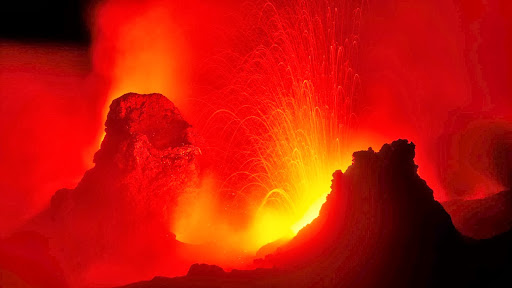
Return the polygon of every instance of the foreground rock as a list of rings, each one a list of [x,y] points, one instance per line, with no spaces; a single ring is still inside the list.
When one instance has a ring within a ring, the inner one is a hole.
[[[185,245],[177,241],[170,231],[173,210],[179,197],[185,193],[193,193],[198,180],[197,156],[200,150],[193,145],[189,124],[183,118],[172,102],[160,94],[141,95],[130,93],[112,101],[106,123],[105,134],[100,150],[94,156],[95,167],[85,173],[77,188],[60,190],[55,193],[48,209],[25,226],[24,230],[35,231],[49,239],[49,252],[56,257],[71,285],[90,285],[86,281],[94,281],[98,283],[125,283],[149,277],[157,270],[159,274],[172,271],[178,275],[185,274],[190,263],[184,264],[179,255]]]
[[[377,154],[371,149],[354,153],[354,163],[344,174],[338,171],[333,174],[332,190],[321,210],[319,217],[300,231],[294,239],[257,263],[275,268],[246,271],[233,271],[219,276],[164,278],[156,278],[151,281],[136,283],[126,287],[370,287],[509,287],[512,283],[509,276],[512,269],[512,235],[508,232],[489,240],[479,241],[464,237],[454,227],[449,216],[440,204],[434,200],[432,191],[418,175],[414,159],[414,144],[399,139],[391,144],[385,144]]]

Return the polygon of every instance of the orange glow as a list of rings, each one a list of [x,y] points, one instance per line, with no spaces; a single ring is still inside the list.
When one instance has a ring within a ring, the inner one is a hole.
[[[182,197],[178,204],[175,222],[168,225],[180,241],[196,244],[214,243],[232,251],[223,254],[236,254],[240,251],[254,252],[267,243],[292,236],[316,217],[329,192],[332,171],[348,167],[351,162],[351,151],[346,140],[352,120],[352,98],[359,94],[359,78],[352,69],[353,54],[357,53],[357,27],[345,28],[342,20],[349,15],[356,23],[361,11],[335,7],[325,7],[317,11],[300,0],[296,6],[278,8],[269,4],[255,8],[265,19],[261,27],[252,27],[248,29],[264,29],[269,35],[260,38],[261,44],[269,40],[272,45],[258,47],[247,55],[238,58],[232,63],[239,63],[234,72],[221,71],[220,79],[232,79],[226,87],[215,92],[213,99],[195,95],[190,99],[188,91],[190,52],[173,5],[164,1],[108,1],[97,8],[95,27],[94,67],[110,84],[106,103],[127,92],[147,93],[157,92],[165,95],[187,114],[193,115],[187,119],[196,124],[210,147],[201,147],[203,157],[222,161],[221,168],[206,168],[210,176],[204,176],[200,188]],[[227,158],[214,150],[222,150],[237,160],[224,162]],[[189,106],[197,106],[203,118],[189,111]],[[297,23],[296,13],[305,14]]]
[[[202,167],[202,185],[179,200],[175,220],[167,225],[180,241],[196,244],[214,243],[222,247],[222,257],[234,257],[243,252],[254,252],[267,243],[292,236],[316,217],[330,189],[331,173],[338,169],[344,170],[351,164],[351,152],[372,146],[376,150],[384,143],[405,137],[418,144],[417,159],[420,175],[424,177],[436,192],[436,199],[444,200],[446,194],[436,169],[440,166],[429,164],[433,152],[422,148],[433,144],[424,140],[444,129],[441,122],[431,119],[443,114],[441,107],[457,106],[463,99],[462,95],[431,100],[429,94],[415,96],[425,109],[437,111],[432,116],[407,101],[409,94],[399,94],[407,75],[392,78],[396,83],[384,77],[366,78],[366,99],[361,99],[363,95],[358,73],[360,7],[352,7],[344,1],[293,1],[289,3],[252,5],[244,27],[230,20],[213,18],[210,5],[195,3],[181,6],[169,1],[129,1],[111,0],[100,5],[96,12],[93,49],[94,69],[110,85],[104,108],[105,116],[111,100],[127,92],[147,93],[156,92],[166,95],[182,112],[201,138],[197,144],[202,151],[201,160],[210,164]],[[411,115],[427,117],[416,127]],[[223,6],[237,6],[229,1],[215,5],[215,12]],[[216,23],[225,26],[222,31],[213,31]],[[232,43],[228,40],[242,36],[243,41]],[[451,85],[445,85],[449,93],[455,94]],[[400,111],[413,111],[408,116]],[[207,76],[199,74],[203,67]],[[388,89],[391,84],[396,90]],[[211,87],[200,89],[202,85]]]
[[[162,1],[108,1],[98,7],[96,11],[94,60],[95,69],[106,78],[110,86],[107,98],[105,102],[104,115],[108,114],[108,107],[112,100],[128,92],[147,93],[158,92],[165,95],[179,107],[181,108],[185,105],[186,87],[188,73],[187,68],[188,56],[183,34],[173,20],[175,16],[171,6]]]
[[[236,0],[104,0],[83,2],[98,4],[90,14],[91,47],[49,42],[43,38],[23,41],[0,39],[0,136],[1,175],[0,239],[37,222],[32,217],[45,216],[55,201],[86,177],[104,137],[104,123],[112,100],[128,92],[164,94],[177,106],[184,119],[191,124],[190,142],[202,152],[195,159],[193,187],[172,199],[161,214],[169,217],[140,219],[149,231],[162,230],[166,241],[156,242],[143,231],[117,243],[119,255],[108,256],[74,257],[75,252],[59,246],[59,264],[74,278],[102,286],[118,286],[108,282],[146,279],[151,275],[176,276],[185,274],[191,263],[216,264],[227,270],[254,267],[253,260],[290,239],[317,216],[329,192],[332,172],[346,169],[352,162],[352,153],[404,138],[414,142],[419,174],[433,190],[436,201],[484,198],[511,187],[510,179],[502,179],[510,169],[508,149],[512,146],[512,80],[512,39],[509,28],[512,24],[501,1],[460,1]],[[97,200],[85,207],[83,216],[69,226],[78,235],[95,228],[88,216],[97,212]],[[141,252],[137,259],[128,256],[151,245],[158,257],[152,258]],[[93,249],[111,234],[107,228],[89,248]],[[66,228],[54,227],[64,240],[69,238]],[[49,237],[49,244],[59,245],[60,239]],[[74,258],[81,261],[80,270],[75,270]],[[131,194],[136,205],[145,202]],[[120,268],[109,257],[127,266]]]
[[[332,6],[319,11],[300,0],[297,5],[279,9],[268,3],[262,8],[258,8],[261,26],[251,28],[265,30],[267,35],[260,39],[262,43],[273,43],[269,46],[261,45],[247,55],[229,59],[238,64],[233,71],[220,71],[220,79],[230,79],[228,86],[216,92],[204,101],[212,110],[200,111],[207,115],[201,122],[201,133],[213,147],[202,149],[205,155],[212,153],[215,160],[215,174],[218,182],[214,189],[221,199],[217,204],[227,210],[243,210],[224,213],[241,234],[235,246],[245,251],[255,251],[267,243],[292,236],[318,216],[319,211],[330,189],[332,171],[350,166],[353,143],[347,141],[352,123],[353,98],[359,95],[359,78],[351,66],[357,51],[357,28],[348,29],[342,25],[342,18],[350,14],[356,23],[360,14],[360,10],[339,10]],[[188,229],[177,229],[175,233],[184,239],[194,238],[189,225],[180,225]],[[222,235],[220,242],[232,239],[234,235]],[[196,236],[194,242],[205,241]],[[296,16],[297,12],[303,16],[299,20]],[[202,218],[210,219],[205,213]]]

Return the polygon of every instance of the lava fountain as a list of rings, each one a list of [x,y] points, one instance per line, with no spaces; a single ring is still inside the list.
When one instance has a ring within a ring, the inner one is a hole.
[[[231,220],[238,206],[245,212],[250,211],[244,241],[246,250],[254,250],[272,241],[293,236],[303,227],[316,218],[328,192],[332,171],[347,167],[351,162],[351,155],[347,153],[349,129],[353,121],[353,104],[359,93],[359,79],[354,70],[358,47],[358,27],[361,15],[361,3],[355,7],[347,2],[329,1],[314,3],[307,1],[297,1],[284,7],[265,2],[262,9],[246,9],[259,12],[251,22],[259,25],[245,31],[254,42],[245,43],[243,47],[255,47],[249,53],[240,55],[229,53],[227,63],[238,63],[232,70],[224,71],[223,79],[232,79],[225,88],[213,93],[199,107],[210,107],[200,133],[206,138],[208,143],[219,143],[217,147],[203,150],[218,156],[216,173],[220,177],[219,192],[230,200],[228,206]],[[177,226],[176,233],[179,239],[191,239],[194,235],[186,233],[195,225],[182,216]]]

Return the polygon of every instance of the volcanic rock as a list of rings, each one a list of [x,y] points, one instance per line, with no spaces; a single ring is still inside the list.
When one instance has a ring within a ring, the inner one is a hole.
[[[220,277],[225,276],[225,272],[221,267],[214,265],[202,264],[198,264],[196,263],[191,266],[187,274],[187,277]]]
[[[480,199],[474,199],[468,200],[462,199],[445,202],[441,204],[451,216],[455,226],[462,234],[477,239],[484,239],[496,236],[512,229],[512,190],[508,190]]]
[[[68,287],[65,276],[57,260],[49,251],[48,240],[40,234],[35,232],[20,232],[12,235],[7,239],[4,240],[0,239],[0,287],[28,287],[51,288],[64,288]]]
[[[170,269],[178,258],[177,250],[181,245],[170,231],[174,208],[180,196],[186,193],[194,193],[198,180],[197,155],[201,152],[193,144],[189,125],[171,101],[159,94],[140,95],[131,92],[112,101],[106,123],[105,135],[100,149],[94,156],[95,167],[86,172],[75,189],[62,189],[56,192],[47,211],[34,219],[24,229],[37,231],[51,239],[50,246],[65,268],[68,275],[88,274],[88,278],[119,277],[118,283],[125,283],[148,276],[147,272],[135,267],[145,267],[149,270],[160,261],[168,264],[158,266]],[[109,275],[108,269],[115,269],[119,275]]]
[[[340,281],[354,287],[442,287],[454,284],[450,282],[465,269],[454,264],[464,258],[463,237],[458,233],[444,209],[433,197],[433,192],[417,174],[417,166],[414,162],[415,146],[406,140],[398,140],[390,144],[385,144],[377,153],[370,148],[366,151],[361,151],[353,153],[353,163],[344,174],[338,171],[333,175],[332,190],[320,212],[319,217],[299,232],[297,236],[275,254],[266,258],[279,267],[295,267],[300,271],[313,271],[335,282]],[[366,276],[359,275],[363,271]],[[311,285],[320,285],[316,282]]]
[[[512,268],[512,235],[510,231],[488,240],[479,241],[464,237],[454,228],[449,215],[433,197],[433,192],[417,174],[417,167],[414,162],[415,146],[406,140],[400,140],[385,145],[377,152],[370,149],[353,153],[353,163],[346,172],[336,171],[333,175],[331,191],[317,218],[298,233],[296,237],[260,262],[265,266],[272,265],[275,269],[259,269],[247,271],[233,271],[215,279],[201,280],[184,277],[161,279],[157,282],[153,281],[136,283],[127,287],[208,287],[212,285],[222,287],[391,287],[507,287],[511,285],[509,274]]]

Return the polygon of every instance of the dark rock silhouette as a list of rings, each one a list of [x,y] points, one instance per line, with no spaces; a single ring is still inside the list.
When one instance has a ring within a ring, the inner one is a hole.
[[[440,287],[464,284],[463,273],[466,269],[457,265],[460,259],[466,257],[463,247],[463,238],[452,225],[450,217],[433,197],[433,192],[417,174],[417,167],[414,162],[414,145],[405,140],[399,140],[389,144],[385,144],[377,154],[372,150],[355,152],[353,164],[344,174],[339,171],[334,174],[332,190],[318,218],[305,228],[289,243],[274,255],[270,255],[267,259],[280,267],[293,266],[300,271],[325,267],[315,271],[324,278],[334,277],[333,282],[340,281],[354,287]],[[321,285],[316,282],[312,285]]]
[[[355,152],[353,164],[346,172],[336,171],[333,175],[332,190],[321,210],[319,217],[299,232],[295,238],[258,263],[276,268],[245,271],[232,271],[214,280],[203,278],[203,281],[188,276],[175,278],[160,278],[145,282],[136,283],[127,287],[429,287],[507,287],[512,284],[509,276],[512,266],[511,236],[509,232],[488,240],[479,241],[464,237],[455,228],[448,214],[439,203],[434,200],[432,191],[418,175],[414,159],[414,145],[406,140],[399,140],[389,144],[385,144],[377,154],[372,150]]]
[[[87,286],[83,279],[94,279],[113,286],[150,278],[156,275],[187,275],[174,278],[156,277],[152,280],[131,284],[127,287],[413,287],[511,287],[512,281],[509,276],[512,269],[512,231],[484,240],[476,240],[461,235],[453,225],[450,216],[433,197],[433,192],[419,176],[414,162],[415,146],[404,139],[383,145],[379,152],[370,149],[353,153],[353,163],[346,172],[336,171],[333,175],[332,190],[322,208],[319,217],[305,227],[288,243],[275,242],[261,249],[259,253],[271,253],[254,262],[258,269],[225,271],[219,266],[190,263],[183,255],[191,251],[198,253],[207,248],[180,243],[169,230],[175,204],[184,193],[194,193],[198,183],[198,148],[194,146],[189,124],[183,119],[174,105],[161,94],[140,95],[129,93],[113,101],[106,123],[106,135],[94,159],[95,167],[87,172],[75,189],[61,189],[55,193],[47,210],[29,221],[20,232],[0,242],[0,272],[4,269],[28,278],[28,283],[45,287]],[[29,269],[42,273],[23,273]],[[32,251],[34,255],[26,255],[24,251]]]
[[[273,269],[256,269],[254,270],[234,270],[228,273],[216,276],[212,275],[208,272],[190,275],[190,273],[185,276],[172,278],[162,277],[155,277],[149,281],[143,281],[127,285],[122,287],[128,288],[165,287],[224,287],[234,288],[237,287],[256,287],[260,288],[271,287],[296,287],[286,281],[290,279],[282,276],[284,271]],[[213,265],[205,265],[209,267],[205,270],[223,270],[220,267]],[[204,265],[206,264],[194,264],[191,268],[197,265]]]
[[[190,268],[187,274],[188,277],[221,277],[225,276],[225,272],[221,267],[213,265],[203,264],[193,264]]]

